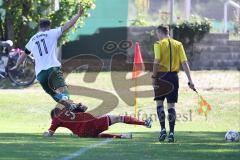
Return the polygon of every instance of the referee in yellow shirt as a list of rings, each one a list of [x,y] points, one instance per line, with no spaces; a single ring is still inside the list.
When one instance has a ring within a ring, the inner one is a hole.
[[[175,104],[178,100],[178,92],[179,84],[178,73],[180,69],[180,64],[185,72],[188,79],[188,84],[191,89],[194,89],[194,85],[191,77],[190,70],[189,66],[187,62],[187,59],[182,43],[169,37],[169,26],[159,26],[157,29],[157,33],[159,40],[154,45],[154,50],[155,56],[153,68],[153,74],[152,76],[155,95],[154,99],[157,104],[157,112],[159,120],[161,126],[161,130],[159,138],[159,141],[164,141],[167,136],[165,125],[165,115],[163,103],[165,98],[167,99],[168,109],[168,115],[169,125],[170,131],[168,137],[168,142],[174,142],[174,129],[176,117]],[[168,93],[162,94],[158,94],[161,89],[160,84],[162,81],[159,80],[163,80],[168,82],[172,85],[172,90]]]

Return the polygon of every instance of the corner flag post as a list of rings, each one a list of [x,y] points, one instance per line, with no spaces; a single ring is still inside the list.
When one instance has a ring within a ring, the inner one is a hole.
[[[137,77],[139,77],[144,70],[144,65],[140,49],[140,46],[138,42],[136,42],[135,47],[134,63],[133,66],[132,78],[134,81],[134,89],[135,87],[134,94],[134,106],[135,118],[139,117],[138,116],[138,109],[137,96],[138,98],[137,93]]]

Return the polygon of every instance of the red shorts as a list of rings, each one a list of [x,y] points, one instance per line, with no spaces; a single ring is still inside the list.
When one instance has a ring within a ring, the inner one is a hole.
[[[107,116],[102,116],[104,117],[97,118],[86,123],[85,127],[84,128],[84,135],[80,135],[78,136],[91,137],[96,137],[101,133],[107,130],[108,130],[109,124],[109,117]]]

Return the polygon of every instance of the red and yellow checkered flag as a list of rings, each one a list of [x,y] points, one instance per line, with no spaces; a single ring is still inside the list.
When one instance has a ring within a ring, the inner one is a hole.
[[[208,112],[210,112],[212,109],[211,105],[200,95],[199,94],[198,102],[197,111],[199,114],[207,116]]]
[[[203,98],[204,97],[200,95],[196,89],[196,88],[191,89],[198,95],[198,104],[196,108],[196,111],[201,115],[203,115],[207,116],[207,115],[212,109],[211,105]],[[190,83],[187,84],[190,85]]]

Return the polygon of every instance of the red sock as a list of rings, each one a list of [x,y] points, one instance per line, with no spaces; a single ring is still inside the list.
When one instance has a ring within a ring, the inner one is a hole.
[[[142,121],[130,116],[121,116],[123,120],[123,123],[130,124],[143,125],[145,125],[144,121]]]
[[[105,134],[99,134],[98,137],[101,138],[121,138],[121,135]]]

